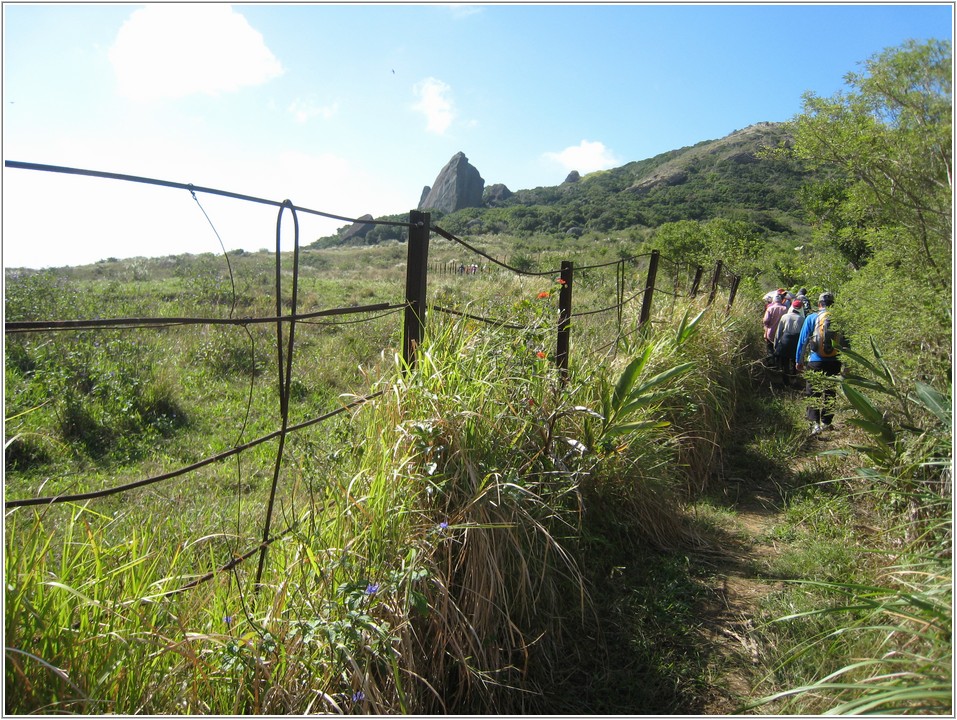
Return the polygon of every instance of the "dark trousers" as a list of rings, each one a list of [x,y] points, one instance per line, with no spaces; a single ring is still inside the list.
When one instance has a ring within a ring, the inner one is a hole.
[[[830,425],[833,419],[833,404],[836,393],[835,387],[827,386],[822,389],[815,389],[809,380],[806,384],[805,395],[809,400],[807,411],[807,418],[812,422]],[[834,376],[839,375],[842,367],[840,360],[833,359],[820,361],[810,361],[807,365],[808,369],[820,372],[826,376]]]
[[[793,340],[789,338],[780,341],[775,351],[776,360],[778,367],[782,374],[783,385],[790,387],[793,383],[796,377],[795,364],[795,354],[798,340],[795,336]]]

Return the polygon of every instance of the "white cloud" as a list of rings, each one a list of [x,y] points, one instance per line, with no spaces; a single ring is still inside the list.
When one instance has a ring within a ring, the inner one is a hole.
[[[316,117],[320,117],[324,119],[329,119],[337,113],[339,109],[339,105],[338,101],[334,102],[330,105],[320,106],[314,100],[297,98],[290,105],[288,109],[297,123],[303,124]]]
[[[435,78],[430,77],[415,84],[412,91],[420,99],[412,108],[423,113],[427,121],[427,130],[439,135],[444,134],[452,122],[455,116],[453,104],[448,97],[452,89],[447,84]]]
[[[455,4],[447,6],[451,11],[453,17],[457,19],[464,19],[483,12],[483,7],[478,5],[462,4]]]
[[[603,143],[597,141],[593,142],[583,139],[578,146],[571,146],[559,152],[547,152],[543,154],[546,159],[557,163],[568,171],[576,170],[583,174],[617,166],[620,162]]]
[[[215,95],[262,83],[282,74],[283,67],[265,44],[262,35],[228,5],[181,3],[150,4],[135,11],[121,27],[109,52],[120,94],[131,99],[143,101],[177,98],[195,94]]]

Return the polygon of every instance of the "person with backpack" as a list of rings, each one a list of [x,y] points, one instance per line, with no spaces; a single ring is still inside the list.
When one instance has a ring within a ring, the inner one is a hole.
[[[791,387],[796,376],[795,367],[795,360],[798,341],[805,321],[803,304],[799,299],[795,299],[791,304],[789,311],[780,318],[774,340],[774,353],[782,376],[783,384],[787,387]]]
[[[802,317],[805,317],[807,315],[811,308],[809,299],[807,297],[807,289],[803,287],[798,290],[797,294],[794,299],[801,301],[802,305]]]
[[[774,339],[778,324],[781,318],[788,310],[788,306],[785,301],[785,296],[783,292],[778,292],[775,296],[774,301],[769,304],[766,309],[763,317],[764,337],[766,341],[768,358],[774,357]]]
[[[830,309],[834,302],[834,295],[829,292],[824,292],[818,298],[818,310],[805,318],[799,337],[795,353],[795,367],[798,373],[803,372],[805,368],[817,371],[826,376],[835,376],[840,374],[842,365],[839,356],[841,339],[832,327]],[[808,406],[807,416],[812,425],[811,435],[816,435],[830,427],[833,420],[833,400],[836,396],[836,391],[833,386],[826,385],[822,388],[815,388],[809,380],[804,391],[808,399],[820,397],[820,401],[811,401]]]

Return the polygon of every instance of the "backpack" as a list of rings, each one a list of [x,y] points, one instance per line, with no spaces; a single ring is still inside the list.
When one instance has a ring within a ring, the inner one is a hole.
[[[826,311],[822,311],[818,313],[817,319],[811,340],[811,346],[813,351],[822,358],[832,358],[837,356],[839,352],[839,347],[842,343],[841,335],[830,327],[830,313]]]

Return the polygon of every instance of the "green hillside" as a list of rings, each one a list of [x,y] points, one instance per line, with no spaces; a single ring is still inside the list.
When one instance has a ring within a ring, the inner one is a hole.
[[[789,145],[787,126],[781,123],[758,123],[718,140],[710,140],[611,169],[587,174],[576,182],[565,182],[560,185],[519,190],[495,207],[467,208],[445,215],[435,212],[432,217],[450,232],[469,235],[504,234],[523,236],[542,234],[554,236],[617,232],[633,239],[644,239],[661,224],[683,220],[708,221],[719,217],[749,222],[767,233],[795,234],[807,228],[798,197],[809,176],[796,159],[772,157],[765,151]],[[355,242],[373,245],[388,239],[401,239],[401,228],[377,227]],[[314,246],[327,247],[343,244],[338,235],[319,239]],[[402,219],[399,215],[381,219]]]

